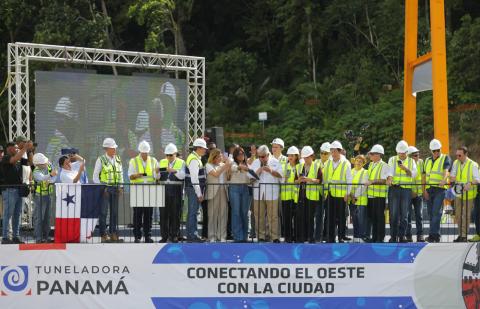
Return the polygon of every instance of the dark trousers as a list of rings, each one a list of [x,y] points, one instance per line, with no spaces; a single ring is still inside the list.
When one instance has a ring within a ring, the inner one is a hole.
[[[162,240],[168,240],[166,239],[175,240],[179,237],[180,225],[180,220],[182,201],[182,188],[166,188],[166,192],[165,207],[160,207],[160,227]]]
[[[203,238],[207,239],[208,237],[208,204],[207,200],[205,200],[201,203],[202,213],[202,232],[201,234]]]
[[[314,232],[315,212],[318,206],[318,201],[314,201],[303,198],[303,200],[299,203],[297,205],[295,217],[295,222],[296,242],[314,241]]]
[[[143,228],[143,234],[146,239],[151,238],[152,217],[153,211],[153,207],[135,207],[133,211],[133,231],[135,239],[141,239],[142,237],[141,229]]]
[[[315,230],[314,234],[315,240],[316,241],[318,242],[322,240],[322,234],[324,231],[324,207],[323,196],[320,196],[320,199],[316,208],[315,215]]]
[[[417,196],[413,198],[412,199],[411,204],[409,208],[408,217],[408,223],[406,232],[406,236],[412,237],[412,219],[415,219],[416,229],[416,235],[419,236],[423,236],[423,224],[422,211],[423,205],[421,196]]]
[[[293,240],[294,236],[293,224],[295,217],[295,209],[296,205],[293,200],[282,200],[281,204],[282,204],[281,226],[282,228],[283,233],[286,242],[290,242]]]
[[[338,230],[338,238],[340,242],[345,237],[346,225],[346,204],[343,197],[333,197],[329,195],[327,199],[327,207],[326,211],[327,221],[327,229],[326,227],[327,235],[327,242],[331,243],[335,242],[337,232]]]
[[[119,188],[114,186],[107,186],[104,193],[99,219],[100,235],[102,236],[106,235],[106,222],[107,214],[110,214],[109,219],[110,217],[109,224],[109,234],[116,234],[118,230],[118,219],[119,197]]]
[[[372,242],[383,242],[385,237],[385,214],[386,198],[382,197],[375,197],[373,198],[368,198],[368,204],[367,209],[369,221],[371,222],[372,226]]]

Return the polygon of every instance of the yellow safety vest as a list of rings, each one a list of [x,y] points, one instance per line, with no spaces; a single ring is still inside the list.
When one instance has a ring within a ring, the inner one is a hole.
[[[286,177],[285,182],[284,184],[281,184],[281,200],[284,201],[294,200],[295,203],[299,202],[298,201],[298,187],[295,183],[294,185],[295,178],[297,174],[297,165],[294,167],[291,166],[289,162],[285,162],[287,163],[282,164],[283,172]]]
[[[49,195],[49,194],[53,193],[54,186],[48,181],[44,181],[36,182],[34,181],[35,188],[35,192],[40,195],[43,196]],[[35,173],[37,171],[41,172],[44,170],[42,170],[37,167],[35,167],[33,172]],[[48,165],[47,170],[49,174],[51,173],[52,169],[50,165]]]
[[[329,160],[325,165],[323,173],[324,180],[324,184],[328,184],[328,191],[332,197],[344,197],[347,193],[347,181],[346,177],[347,165],[351,163],[346,160],[340,162],[334,170],[333,165],[333,160]]]
[[[177,171],[180,171],[183,167],[185,163],[182,159],[178,158],[176,158],[173,164],[173,166],[172,168]],[[164,169],[168,168],[169,164],[169,163],[168,159],[164,158],[166,159],[162,159],[159,164],[160,169]],[[165,177],[165,181],[167,179],[174,181],[179,180],[177,179],[176,179],[174,175],[173,176],[161,177],[162,181]]]
[[[408,189],[412,189],[412,185],[408,185],[413,183],[413,179],[410,175],[409,177],[406,172],[399,167],[398,162],[400,159],[398,155],[393,157],[389,159],[389,164],[393,166],[394,173],[392,181],[392,184],[396,185],[400,184],[400,187]],[[407,168],[411,171],[413,168],[413,159],[412,159],[408,157],[404,160],[403,164],[407,166]],[[390,162],[393,160],[395,162]]]
[[[110,185],[119,184],[121,179],[122,173],[122,167],[121,160],[119,156],[115,156],[115,163],[113,164],[112,165],[110,161],[105,154],[100,157],[101,165],[102,163],[102,168],[100,174],[100,179],[101,183],[107,184]]]
[[[453,167],[456,171],[456,182],[462,184],[470,183],[474,181],[473,174],[473,169],[478,168],[478,164],[474,161],[468,158],[462,168],[460,160],[455,160]],[[477,195],[477,186],[472,184],[469,191],[462,192],[462,200],[468,200],[475,199]]]
[[[363,180],[367,172],[363,167],[362,169],[357,171],[355,169],[351,172],[353,173],[352,184],[351,192],[356,192],[358,187],[359,189],[363,184]],[[356,197],[357,199],[355,205],[360,206],[367,206],[368,203],[367,190],[363,190],[360,192],[362,192],[360,196]]]
[[[414,181],[414,185],[412,190],[418,195],[419,195],[423,194],[422,183],[422,176],[424,172],[424,163],[422,159],[420,159],[416,162],[417,166],[417,172],[416,176],[413,181]]]
[[[204,170],[203,164],[200,157],[194,152],[190,153],[188,157],[187,157],[185,169],[185,184],[187,187],[191,187],[192,185],[190,173],[189,168],[189,166],[192,160],[198,160],[199,168],[198,179],[199,177],[199,184],[201,187],[205,185],[206,181],[205,168]]]
[[[383,160],[381,160],[377,163],[371,162],[369,165],[368,169],[369,181],[372,181],[381,180],[381,174],[382,170],[386,164]],[[368,185],[367,192],[368,197],[373,198],[377,197],[386,198],[388,190],[387,186],[385,184],[379,185],[381,184],[373,184],[369,186]]]
[[[131,179],[131,183],[153,183],[155,182],[154,173],[154,166],[155,160],[148,156],[146,161],[145,168],[143,165],[144,160],[143,159],[139,154],[137,157],[131,159],[130,162],[135,168],[136,173],[138,173],[142,174],[146,173],[146,177],[137,178],[132,180]]]
[[[434,162],[432,157],[427,158],[424,165],[426,177],[426,189],[433,187],[437,187],[442,188],[438,185],[444,180],[444,164],[447,157],[445,154],[441,154]],[[446,184],[443,188],[447,189],[448,187]]]

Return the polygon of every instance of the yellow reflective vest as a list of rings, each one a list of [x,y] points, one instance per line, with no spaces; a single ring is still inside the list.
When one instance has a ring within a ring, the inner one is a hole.
[[[293,200],[296,204],[298,201],[298,185],[294,184],[297,173],[297,169],[298,165],[292,167],[288,161],[282,164],[282,168],[284,175],[285,182],[281,186],[281,190],[280,192],[282,201],[286,201]]]

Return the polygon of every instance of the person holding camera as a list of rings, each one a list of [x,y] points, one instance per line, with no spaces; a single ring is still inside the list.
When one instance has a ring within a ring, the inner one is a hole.
[[[151,148],[149,143],[145,141],[141,141],[138,146],[139,155],[129,161],[128,176],[132,184],[154,184],[158,176],[158,161],[149,155]],[[142,237],[141,228],[143,226],[144,243],[154,243],[151,237],[152,217],[154,204],[152,207],[133,207],[133,231],[135,239],[135,243],[139,243]]]
[[[2,239],[2,244],[13,244],[23,243],[19,236],[19,230],[22,206],[22,198],[26,192],[22,192],[26,189],[22,187],[23,180],[24,166],[29,166],[29,161],[25,156],[27,152],[33,150],[33,143],[30,141],[24,141],[21,150],[15,143],[11,142],[7,143],[6,148],[6,152],[1,162],[4,179],[5,187],[2,193],[3,202],[4,206],[3,210]],[[8,233],[10,218],[12,221],[12,237],[11,241],[8,237]]]
[[[85,163],[83,158],[78,155],[70,156],[65,155],[60,157],[59,162],[59,167],[61,167],[62,171],[59,178],[61,183],[80,183],[80,179],[85,167]],[[72,159],[74,159],[76,163],[72,163]],[[75,169],[74,167],[75,164]]]
[[[386,183],[389,187],[388,197],[390,216],[390,229],[391,237],[389,242],[406,242],[406,237],[405,239],[408,221],[408,214],[412,196],[412,190],[415,177],[416,179],[417,169],[416,164],[414,160],[407,156],[408,150],[408,144],[403,140],[397,143],[396,148],[397,155],[390,158],[388,164],[390,168],[390,175],[387,179]]]

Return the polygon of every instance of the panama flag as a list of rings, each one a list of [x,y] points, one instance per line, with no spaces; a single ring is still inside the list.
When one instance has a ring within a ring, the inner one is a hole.
[[[105,186],[101,185],[86,185],[76,184],[56,183],[56,208],[55,231],[55,242],[60,243],[86,242],[91,238],[100,213],[100,209],[102,204]]]

